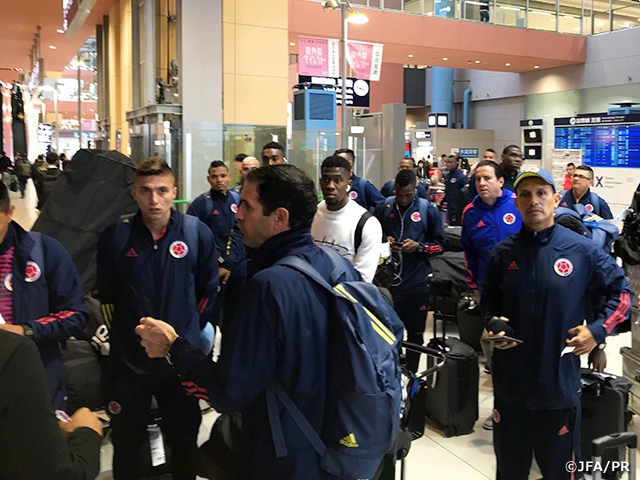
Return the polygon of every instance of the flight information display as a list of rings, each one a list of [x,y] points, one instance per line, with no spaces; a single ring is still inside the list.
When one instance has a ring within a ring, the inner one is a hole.
[[[617,167],[640,168],[640,123],[617,125],[613,124],[595,125],[555,126],[555,149],[583,149],[583,164],[593,167]]]

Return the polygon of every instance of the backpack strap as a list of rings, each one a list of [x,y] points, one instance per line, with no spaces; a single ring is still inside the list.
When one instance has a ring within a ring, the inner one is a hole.
[[[362,237],[363,229],[365,224],[369,218],[374,217],[369,211],[365,211],[360,218],[356,227],[354,239],[354,250],[356,255],[362,241]]]
[[[239,206],[240,200],[240,196],[238,192],[232,190],[228,190],[228,194],[232,197],[237,206]]]
[[[197,265],[198,255],[198,247],[199,241],[198,230],[198,226],[199,218],[189,215],[185,214],[183,216],[183,224],[185,239],[188,246],[190,250],[192,250],[194,254],[193,257],[195,260],[195,265]]]
[[[593,206],[594,210],[593,213],[595,213],[600,216],[600,198],[595,192],[591,191],[590,192],[590,202]]]
[[[30,256],[32,261],[38,265],[41,269],[41,274],[44,274],[44,251],[43,246],[42,237],[41,233],[37,232],[30,232],[30,236],[34,241],[34,245],[30,252]]]
[[[428,227],[428,205],[429,205],[427,200],[417,197],[416,197],[418,201],[418,210],[420,214],[425,231],[425,233],[427,233],[429,228]]]
[[[135,214],[129,214],[120,216],[115,229],[114,236],[115,250],[116,254],[116,258],[120,257],[124,252],[125,247],[129,237],[131,226],[131,220]]]

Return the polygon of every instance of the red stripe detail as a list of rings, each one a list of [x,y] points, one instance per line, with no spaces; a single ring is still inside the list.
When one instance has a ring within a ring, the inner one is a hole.
[[[461,220],[461,222],[464,222],[464,215],[467,211],[468,210],[473,207],[473,203],[469,203],[463,210]]]
[[[430,254],[437,253],[442,251],[442,247],[439,245],[425,245],[424,250],[425,253]]]
[[[202,314],[206,307],[208,303],[209,299],[205,297],[206,298],[200,299],[202,300],[198,303],[198,307],[197,307],[200,314]]]
[[[610,317],[606,319],[603,326],[609,335],[617,325],[623,322],[628,311],[630,306],[630,294],[627,292],[621,292],[618,307]]]
[[[45,325],[55,321],[61,321],[70,317],[78,313],[75,311],[64,311],[64,310],[51,315],[35,320],[38,323]]]
[[[466,278],[467,283],[468,283],[470,288],[474,289],[478,289],[474,279],[473,274],[469,268],[468,265],[466,252],[463,256],[465,265],[465,270],[466,270],[468,274]]]

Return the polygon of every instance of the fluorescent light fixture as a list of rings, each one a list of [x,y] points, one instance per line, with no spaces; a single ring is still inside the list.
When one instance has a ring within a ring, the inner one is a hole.
[[[52,45],[50,45],[49,48],[53,50],[56,50],[57,48],[56,46]]]
[[[517,7],[505,6],[500,6],[499,8],[501,9],[513,11],[520,11],[521,9]]]
[[[467,4],[476,5],[480,6],[485,5],[487,5],[480,2],[472,1],[467,0],[467,1],[464,2]]]
[[[478,64],[481,62],[478,60],[476,60],[475,63]]]
[[[447,57],[443,57],[443,61],[447,61],[449,59]]]
[[[534,66],[534,69],[539,69],[539,66],[535,65],[537,66]]]
[[[351,128],[351,133],[354,134],[360,134],[364,133],[365,127],[363,126],[352,125]]]
[[[295,46],[296,44],[294,42],[290,42],[289,46],[290,45],[291,46]]]
[[[510,63],[506,63],[505,66],[509,67],[511,64]]]
[[[578,32],[582,29],[580,27],[576,27],[575,29],[574,27],[574,31]]]
[[[415,56],[411,54],[408,55],[409,58],[413,58]]]
[[[56,29],[57,33],[59,33],[63,34],[66,32],[62,29],[57,29],[57,31]]]
[[[551,13],[547,12],[532,10],[529,12],[533,14],[548,16],[551,16]]]
[[[563,18],[568,19],[573,19],[578,18],[570,15],[563,15]]]

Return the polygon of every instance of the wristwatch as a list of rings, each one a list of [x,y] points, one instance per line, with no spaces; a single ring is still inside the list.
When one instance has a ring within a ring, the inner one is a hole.
[[[606,345],[606,343],[601,343],[603,344],[598,344],[597,347],[598,349],[603,350],[605,349]]]
[[[29,325],[25,324],[22,325],[22,327],[24,332],[24,336],[33,340],[33,336],[34,334],[33,330]]]

